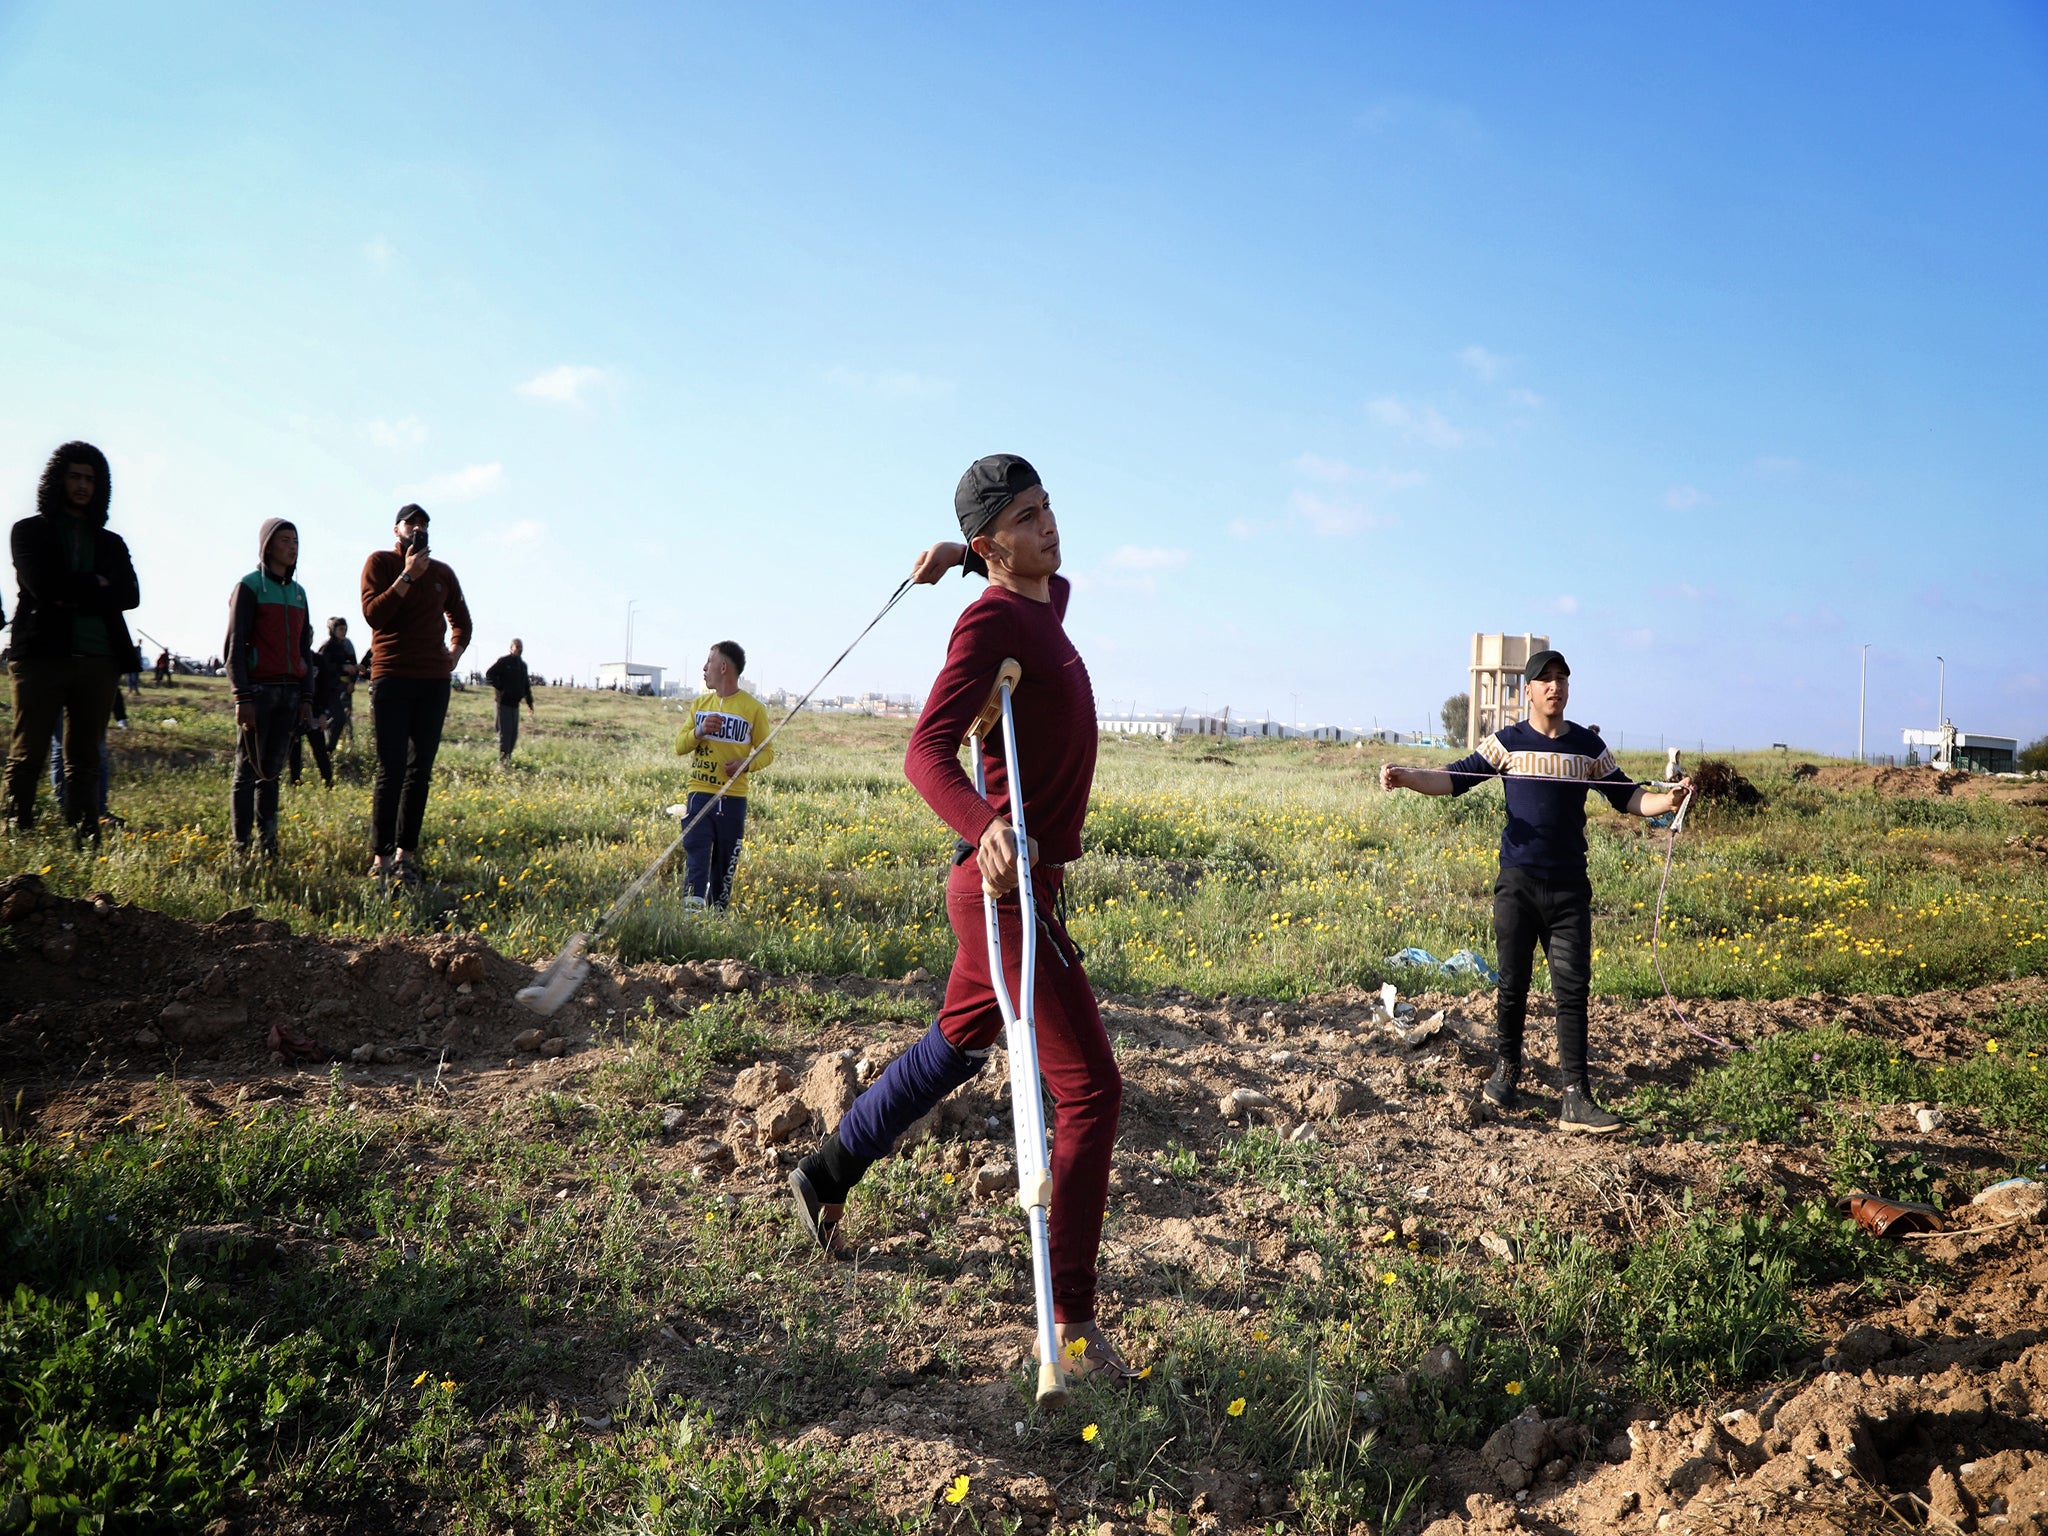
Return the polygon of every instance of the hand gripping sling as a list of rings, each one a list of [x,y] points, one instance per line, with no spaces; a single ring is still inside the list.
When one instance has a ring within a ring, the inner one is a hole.
[[[1059,1408],[1068,1398],[1053,1315],[1048,1226],[1051,1185],[1033,1016],[1038,924],[1031,880],[1029,848],[1012,706],[1012,691],[1021,677],[1021,666],[1012,658],[1002,663],[989,699],[967,732],[976,791],[987,798],[982,749],[987,732],[1000,718],[1007,767],[1011,825],[1016,847],[1022,954],[1018,995],[1014,1008],[1005,982],[997,896],[984,885],[983,902],[991,981],[1006,1030],[1018,1178],[1018,1198],[1029,1224],[1039,1360],[1037,1403],[1044,1408]]]

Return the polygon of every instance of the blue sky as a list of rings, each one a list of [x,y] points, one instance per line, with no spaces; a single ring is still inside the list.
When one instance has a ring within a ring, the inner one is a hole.
[[[210,654],[264,516],[298,520],[314,608],[358,617],[356,574],[404,499],[424,501],[477,614],[480,662],[518,633],[543,671],[584,676],[622,650],[627,602],[638,601],[636,659],[694,667],[710,639],[740,638],[763,685],[804,686],[886,597],[918,546],[949,533],[953,480],[981,452],[1027,454],[1051,487],[1077,589],[1070,620],[1103,701],[1415,727],[1459,688],[1472,630],[1547,631],[1575,663],[1574,718],[1649,739],[1853,748],[1859,646],[1871,644],[1871,748],[1934,720],[1935,654],[1947,656],[1949,713],[1967,730],[2048,732],[2048,665],[2033,653],[2048,476],[2048,13],[2038,6],[1316,6],[528,8],[0,5],[0,498],[21,516],[49,448],[72,435],[99,441],[116,465],[115,523],[137,549],[150,634]],[[846,687],[922,692],[969,583],[917,592],[841,672]]]

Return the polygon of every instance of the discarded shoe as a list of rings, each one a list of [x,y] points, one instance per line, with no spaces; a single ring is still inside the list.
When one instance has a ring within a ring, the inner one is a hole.
[[[1917,1202],[1888,1200],[1856,1189],[1842,1197],[1841,1205],[1855,1221],[1876,1236],[1902,1236],[1912,1233],[1938,1231],[1946,1226],[1942,1214],[1933,1206]]]

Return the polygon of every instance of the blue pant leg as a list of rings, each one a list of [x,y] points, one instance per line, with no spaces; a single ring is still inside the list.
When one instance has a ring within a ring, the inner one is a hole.
[[[887,1067],[876,1083],[860,1095],[844,1115],[835,1133],[842,1148],[858,1159],[869,1163],[887,1154],[904,1131],[954,1089],[978,1075],[987,1060],[987,1047],[970,1053],[952,1045],[936,1025]]]
[[[733,877],[744,834],[747,800],[730,796],[721,802],[710,818],[714,831],[709,901],[721,908],[728,904]]]
[[[685,860],[684,892],[686,896],[707,897],[710,890],[716,832],[714,815],[706,815],[685,833],[683,841]],[[686,823],[696,818],[712,797],[709,792],[692,792],[687,796],[685,819]]]

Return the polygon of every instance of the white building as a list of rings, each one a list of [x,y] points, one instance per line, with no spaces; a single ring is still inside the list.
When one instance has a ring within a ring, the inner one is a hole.
[[[630,693],[662,694],[664,667],[628,662],[608,662],[599,664],[596,687]]]
[[[1930,764],[1938,769],[1985,773],[2006,773],[2015,771],[2018,738],[1959,732],[1950,722],[1938,730],[1904,730],[1901,735],[1905,745],[1925,754]]]
[[[1103,734],[1151,737],[1169,742],[1181,736],[1222,736],[1227,734],[1224,721],[1217,718],[1183,711],[1174,713],[1098,716],[1098,733]]]

